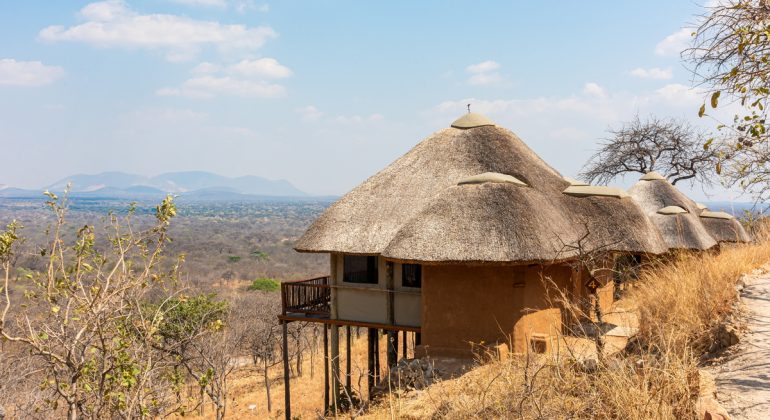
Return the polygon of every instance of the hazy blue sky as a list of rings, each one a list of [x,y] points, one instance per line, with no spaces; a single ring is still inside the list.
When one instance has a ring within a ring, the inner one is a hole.
[[[413,1],[311,1],[205,0],[101,1],[0,0],[0,144],[3,154],[0,183],[24,187],[42,187],[66,175],[114,170],[150,175],[168,171],[206,170],[230,176],[250,174],[287,180],[313,194],[342,194],[465,111],[465,103],[519,134],[540,155],[565,175],[575,175],[607,128],[632,117],[635,112],[687,118],[696,122],[702,95],[690,88],[690,77],[678,58],[701,6],[691,1],[557,1],[545,2]]]

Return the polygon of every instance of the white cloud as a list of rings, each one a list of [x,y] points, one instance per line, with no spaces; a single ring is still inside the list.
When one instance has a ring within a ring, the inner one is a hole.
[[[261,98],[271,98],[285,95],[285,89],[283,86],[262,81],[246,80],[236,79],[228,76],[220,77],[205,75],[206,76],[195,77],[187,80],[178,88],[165,88],[159,89],[156,93],[161,96],[181,96],[193,98],[209,98],[221,95],[246,97]]]
[[[501,67],[499,63],[489,60],[487,60],[482,62],[470,65],[466,67],[466,72],[471,74],[467,81],[470,85],[479,86],[503,85],[506,79],[497,72]]]
[[[156,94],[163,96],[182,96],[194,98],[208,98],[221,95],[270,98],[282,96],[285,92],[284,86],[269,82],[265,79],[287,78],[292,75],[291,69],[282,65],[276,60],[272,58],[262,58],[253,60],[245,60],[233,65],[225,66],[209,62],[201,62],[190,71],[196,76],[187,80],[179,87],[167,87],[157,90]]]
[[[236,0],[234,3],[234,7],[237,12],[241,14],[244,14],[250,11],[256,11],[262,13],[268,13],[270,8],[268,3],[257,4],[255,0]]]
[[[213,63],[207,62],[200,62],[197,66],[193,68],[191,72],[195,74],[211,74],[219,72],[222,70],[222,66]]]
[[[367,115],[331,115],[327,118],[323,118],[326,114],[313,105],[310,105],[298,108],[294,110],[300,115],[302,120],[306,122],[317,122],[330,123],[340,125],[361,125],[369,123],[376,123],[382,121],[385,117],[379,113],[374,113]]]
[[[39,61],[18,61],[14,59],[0,59],[0,85],[21,86],[37,86],[46,85],[51,83],[63,76],[64,72],[63,68],[56,66],[49,66],[45,65]]]
[[[664,80],[671,79],[673,75],[671,68],[664,68],[666,69],[655,67],[649,68],[647,69],[639,67],[629,71],[632,76],[644,79],[651,79]]]
[[[185,5],[192,6],[214,7],[223,8],[227,7],[227,0],[169,0],[172,2]]]
[[[86,22],[70,27],[50,26],[42,29],[38,35],[41,40],[51,42],[80,42],[99,47],[114,47],[137,48],[166,51],[168,59],[176,61],[193,59],[200,49],[206,46],[212,46],[224,51],[233,50],[254,50],[260,48],[268,39],[276,37],[277,33],[269,26],[249,27],[238,24],[223,24],[213,21],[203,21],[170,14],[140,14],[130,9],[123,0],[109,0],[90,4],[81,9],[80,15]]]
[[[269,78],[286,78],[292,76],[292,70],[282,65],[275,58],[262,58],[254,60],[244,60],[228,68],[231,72],[247,76],[257,76]]]
[[[703,91],[680,84],[669,84],[657,89],[637,94],[626,92],[609,92],[597,83],[589,82],[584,85],[580,94],[573,94],[564,96],[505,99],[487,99],[467,98],[459,100],[444,101],[435,106],[431,113],[441,117],[441,121],[466,112],[466,105],[470,103],[474,112],[485,114],[493,118],[501,118],[505,121],[532,121],[542,120],[543,126],[552,138],[578,137],[577,131],[561,131],[553,126],[555,119],[559,121],[558,125],[586,131],[581,127],[589,122],[598,123],[604,127],[632,117],[636,113],[654,113],[658,115],[695,115],[699,105],[703,100]]]
[[[312,105],[307,106],[295,109],[300,114],[303,121],[316,121],[320,119],[323,115],[325,114]]]
[[[669,35],[657,44],[654,51],[656,55],[667,56],[678,55],[687,48],[689,47],[692,37],[693,28],[683,28]]]
[[[486,73],[497,70],[501,67],[499,63],[494,61],[488,60],[479,63],[470,65],[466,67],[466,71],[470,73]]]
[[[666,85],[654,91],[654,95],[659,99],[664,101],[669,104],[679,106],[688,106],[692,108],[693,112],[702,101],[705,94],[705,90],[694,88],[681,84],[674,83]]]
[[[475,74],[468,78],[468,83],[476,86],[491,85],[495,85],[500,84],[504,82],[504,78],[500,74],[496,73],[478,73],[480,74]]]
[[[602,87],[596,83],[592,82],[589,82],[584,85],[583,92],[585,95],[599,99],[606,99],[608,96],[606,90]]]

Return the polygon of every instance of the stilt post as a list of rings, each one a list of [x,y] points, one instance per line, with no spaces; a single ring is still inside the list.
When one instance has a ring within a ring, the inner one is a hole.
[[[323,340],[324,352],[324,415],[328,413],[329,407],[329,357],[328,334],[328,330],[329,328],[327,324],[324,324],[324,336]]]
[[[339,325],[331,325],[331,380],[332,402],[332,412],[335,416],[339,413],[340,390],[340,368],[339,335]]]
[[[374,329],[373,337],[374,339],[374,380],[377,385],[380,381],[380,367],[381,369],[380,360],[380,352],[379,343],[380,333],[379,329]]]
[[[352,392],[351,381],[352,376],[351,371],[351,327],[347,325],[346,332],[346,384],[345,384],[347,391],[349,394]]]
[[[398,331],[387,331],[387,359],[388,369],[392,369],[397,364],[398,358]]]
[[[284,405],[285,419],[287,420],[291,420],[291,409],[290,386],[289,362],[288,341],[288,326],[286,321],[282,321],[283,358],[284,378],[285,407]]]
[[[371,399],[375,381],[374,380],[374,343],[376,339],[374,335],[375,331],[373,328],[367,328],[367,381],[368,393],[369,399]]]

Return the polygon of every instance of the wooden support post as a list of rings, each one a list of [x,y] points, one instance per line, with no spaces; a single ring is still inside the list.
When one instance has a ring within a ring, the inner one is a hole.
[[[393,368],[397,363],[398,359],[398,331],[387,331],[387,364],[389,370]]]
[[[367,328],[367,379],[368,393],[369,399],[371,399],[374,386],[374,343],[376,338],[374,334],[375,329],[371,328]]]
[[[284,382],[285,404],[284,408],[285,418],[287,420],[291,420],[291,410],[290,387],[289,362],[288,341],[288,331],[287,322],[283,320],[282,325],[283,354]]]
[[[408,350],[407,335],[407,331],[403,331],[402,334],[402,355],[403,359],[407,359],[408,357]]]
[[[379,329],[375,329],[373,334],[374,338],[374,377],[375,383],[379,384],[380,380],[380,372],[381,368],[380,359],[380,349],[379,345],[380,331]]]
[[[335,416],[339,413],[340,390],[340,368],[339,335],[339,325],[331,325],[331,377],[332,399],[332,412]]]
[[[347,325],[346,330],[346,388],[349,395],[352,391],[351,381],[352,376],[351,369],[352,360],[351,353],[351,326]]]
[[[323,339],[324,353],[324,415],[328,414],[329,404],[329,359],[328,336],[328,332],[329,326],[326,324],[324,324],[324,335]]]

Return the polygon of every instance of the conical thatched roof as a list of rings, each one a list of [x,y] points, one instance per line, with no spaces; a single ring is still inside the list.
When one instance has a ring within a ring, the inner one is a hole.
[[[633,186],[628,191],[639,204],[658,229],[670,249],[706,250],[718,244],[709,233],[699,216],[701,212],[696,203],[687,197],[658,173],[652,172],[645,175]],[[680,207],[683,211],[679,211],[675,208]]]
[[[643,253],[660,253],[666,250],[664,242],[636,203],[619,190],[605,189],[598,192],[607,194],[580,196],[563,193],[571,184],[541,159],[512,132],[496,125],[484,117],[472,114],[456,121],[452,127],[434,133],[387,167],[358,186],[327,209],[298,241],[295,249],[306,252],[338,252],[356,254],[377,254],[400,260],[430,262],[503,262],[518,263],[547,261],[574,257],[577,253],[563,244],[573,245],[589,230],[590,234],[584,243],[588,251],[595,248]]]
[[[712,212],[707,209],[703,209],[700,214],[701,221],[704,225],[712,237],[718,242],[750,242],[751,238],[738,220],[730,214],[723,212]]]

